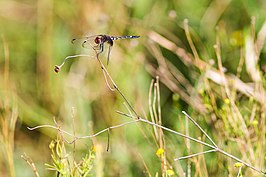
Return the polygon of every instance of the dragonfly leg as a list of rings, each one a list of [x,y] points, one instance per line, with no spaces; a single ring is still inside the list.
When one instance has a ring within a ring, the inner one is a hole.
[[[112,47],[112,45],[109,45],[108,49],[107,58],[107,66],[109,63],[109,58]]]
[[[95,50],[100,50],[100,45],[98,44],[94,46],[91,47]]]
[[[104,48],[104,43],[100,43],[99,45],[99,49],[100,51],[96,54],[98,55],[103,52]]]

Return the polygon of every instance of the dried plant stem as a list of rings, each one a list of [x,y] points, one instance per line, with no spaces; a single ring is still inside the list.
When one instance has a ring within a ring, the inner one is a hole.
[[[245,162],[238,158],[224,151],[217,146],[214,142],[208,135],[190,116],[184,111],[181,112],[186,115],[186,117],[190,119],[204,134],[212,143],[215,147],[216,148],[211,149],[213,150],[202,152],[205,153],[212,152],[216,151],[225,155],[235,160],[244,164],[248,167],[256,171],[264,174],[265,175],[266,173],[261,170],[258,169],[246,162]],[[200,155],[200,153],[197,154]],[[176,158],[179,159],[181,158]]]
[[[217,151],[218,152],[235,160],[242,163],[248,167],[262,174],[266,175],[266,172],[261,171],[263,170],[258,169],[250,164],[236,157],[231,154],[228,153],[217,147],[199,140],[183,134],[181,133],[168,128],[149,121],[140,117],[138,120],[140,120],[142,122],[158,127],[162,129],[180,136],[196,142],[206,146],[212,148],[209,152],[205,151],[205,153]],[[116,111],[121,114],[128,117],[132,117],[131,115],[123,113]],[[210,141],[214,143],[209,136],[207,136]],[[188,115],[185,111],[181,111],[187,115]],[[199,153],[198,155],[202,154],[203,153]],[[194,120],[191,118],[190,116],[191,120]],[[200,127],[199,124],[198,126]],[[180,158],[182,158],[181,156]]]
[[[109,73],[106,69],[105,67],[99,58],[99,54],[97,54],[96,57],[100,65],[104,75],[105,79],[107,85],[109,85],[108,78],[110,80],[114,88],[114,89],[113,89],[109,86],[110,90],[112,91],[117,90],[117,91],[123,98],[126,102],[127,104],[133,112],[137,118],[139,117],[137,113],[129,101],[121,91],[112,78]]]
[[[189,158],[187,161],[187,177],[191,177],[191,161]],[[186,139],[187,150],[188,154],[191,154],[191,144],[189,139]],[[189,136],[189,125],[188,121],[190,120],[186,119],[185,122],[185,127],[186,135]]]
[[[195,61],[198,65],[200,58],[196,49],[195,45],[194,45],[189,31],[188,20],[189,19],[185,19],[184,22],[184,28],[187,39],[190,46],[195,59]]]
[[[164,130],[175,134],[185,138],[196,142],[202,144],[206,146],[214,149],[216,147],[212,145],[199,140],[194,138],[181,133],[171,129],[155,123],[148,120],[144,119],[140,117],[138,118],[140,119],[137,119],[138,120],[145,123],[149,124],[158,128],[160,128]],[[127,114],[119,111],[115,111],[118,113],[131,118],[135,118],[135,119],[137,118],[132,116],[133,115]]]
[[[18,110],[16,102],[16,98],[14,95],[10,94],[7,92],[9,94],[4,94],[0,95],[4,98],[1,98],[0,105],[1,114],[0,115],[0,142],[2,146],[4,151],[2,152],[4,153],[3,157],[5,157],[8,165],[7,166],[9,174],[11,177],[15,177],[14,156],[14,138],[16,122],[18,117]],[[1,80],[1,85],[3,85],[3,90],[6,91],[10,91],[11,87],[11,85],[9,81],[9,72],[10,67],[9,62],[10,61],[9,54],[9,47],[4,35],[1,35],[1,42],[3,45],[4,62],[3,69],[3,80]]]
[[[150,115],[152,122],[155,122],[155,120],[152,108],[152,98],[151,100],[152,96],[152,88],[154,84],[154,80],[153,78],[150,85],[149,94],[149,100],[148,105],[149,103],[149,109]],[[158,139],[158,134],[157,130],[155,126],[153,126],[154,132],[156,139]]]
[[[107,128],[96,133],[92,135],[86,136],[81,136],[79,137],[67,132],[67,131],[63,130],[57,126],[49,125],[44,125],[38,126],[31,128],[28,127],[29,130],[34,130],[40,128],[51,128],[56,129],[62,133],[64,133],[74,138],[74,139],[71,143],[77,141],[75,140],[95,137],[107,131],[108,133],[108,142],[107,149],[109,149],[109,143],[110,130],[124,126],[132,123],[141,122],[146,123],[154,127],[156,127],[162,130],[167,131],[187,139],[199,143],[212,149],[210,150],[191,155],[177,158],[174,160],[179,160],[188,158],[207,153],[214,152],[218,152],[233,159],[262,174],[266,175],[266,172],[260,170],[248,163],[243,161],[240,159],[226,152],[219,148],[203,129],[184,111],[181,112],[198,127],[203,134],[210,140],[212,144],[207,143],[176,131],[161,125],[160,109],[158,109],[159,119],[155,108],[156,94],[158,98],[158,107],[160,106],[159,93],[159,88],[155,88],[154,91],[155,95],[154,96],[154,102],[152,106],[150,99],[149,105],[153,113],[154,119],[152,122],[148,120],[141,118],[128,100],[116,84],[103,64],[99,58],[99,54],[95,49],[96,57],[100,65],[104,75],[105,80],[107,85],[111,91],[117,91],[122,97],[125,101],[127,105],[130,109],[134,114],[135,115],[124,113],[119,111],[115,111],[124,116],[135,119],[134,120],[113,126]],[[200,59],[195,48],[193,48],[194,44],[189,40],[189,42],[192,48],[195,59],[196,57],[196,62],[200,62]],[[185,21],[185,29],[188,40],[191,39],[188,28],[187,21]],[[55,67],[60,69],[63,65],[66,59],[65,59],[62,65]],[[113,86],[113,88],[109,85],[108,79]],[[158,78],[156,81],[156,87],[158,87]],[[151,88],[150,89],[150,96],[151,94]],[[54,71],[59,71],[58,69]]]
[[[29,165],[32,169],[35,176],[36,177],[40,177],[40,176],[37,170],[35,165],[30,157],[29,158],[25,152],[22,156],[21,154],[21,158],[23,158]]]
[[[198,127],[201,131],[212,143],[216,148],[218,147],[214,142],[204,130],[198,125],[196,121],[195,121],[184,111],[181,112],[192,122]]]
[[[197,156],[208,153],[212,152],[216,152],[218,150],[214,149],[211,149],[213,150],[210,150],[198,153],[189,155],[187,156],[185,156],[173,159],[176,160],[174,161],[186,159]]]
[[[55,129],[69,136],[74,138],[75,139],[71,142],[68,143],[71,144],[75,142],[77,140],[81,139],[85,139],[95,137],[103,133],[112,129],[118,128],[124,126],[128,124],[134,123],[140,121],[138,120],[134,120],[132,121],[126,122],[124,123],[109,127],[98,132],[94,134],[86,136],[76,136],[64,130],[57,126],[49,125],[45,124],[47,125],[43,125],[32,127],[27,127],[29,131],[30,130],[35,130],[41,128],[50,128]]]
[[[239,162],[240,162],[250,168],[266,176],[266,172],[265,172],[238,158],[230,154],[215,146],[199,140],[181,133],[163,126],[139,117],[138,118],[129,114],[124,113],[119,111],[115,111],[118,113],[122,115],[127,117],[134,118],[135,120],[112,126],[102,130],[97,133],[91,135],[85,136],[81,136],[79,137],[72,134],[56,126],[50,125],[42,125],[30,128],[29,126],[28,128],[29,130],[33,130],[41,128],[50,128],[55,129],[74,138],[74,139],[71,143],[72,143],[77,140],[95,137],[103,133],[112,129],[118,128],[132,123],[141,122],[146,123],[150,125],[155,126],[164,130],[172,133],[185,138],[196,142],[211,148],[211,150],[202,152],[188,156],[176,158],[175,160],[185,159],[188,158],[207,153],[212,152],[218,152]]]

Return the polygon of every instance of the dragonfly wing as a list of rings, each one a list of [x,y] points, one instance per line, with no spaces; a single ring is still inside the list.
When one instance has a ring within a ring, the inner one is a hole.
[[[76,38],[72,40],[72,42],[76,47],[77,45],[78,51],[78,53],[84,53],[86,55],[92,57],[90,58],[95,58],[98,53],[99,53],[100,49],[100,45],[95,43],[95,38],[98,36],[96,35],[93,36],[87,36],[79,38]]]
[[[85,37],[77,38],[76,38],[72,40],[72,43],[76,43],[80,45],[85,48],[96,50],[99,51],[97,50],[101,50],[100,49],[99,45],[95,43],[95,38],[98,36],[96,35],[92,36]]]

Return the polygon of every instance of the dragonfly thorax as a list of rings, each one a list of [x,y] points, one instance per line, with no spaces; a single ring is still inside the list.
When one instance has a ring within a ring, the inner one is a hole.
[[[97,44],[102,44],[106,42],[112,46],[113,44],[113,38],[112,40],[111,36],[104,35],[100,35],[98,36],[94,39],[94,42]]]

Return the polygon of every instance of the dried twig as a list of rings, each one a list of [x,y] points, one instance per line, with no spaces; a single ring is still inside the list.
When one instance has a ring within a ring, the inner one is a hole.
[[[98,132],[94,134],[85,136],[76,136],[60,128],[61,127],[45,124],[47,125],[43,125],[32,127],[27,127],[29,131],[30,130],[34,130],[42,128],[50,128],[55,129],[61,132],[62,133],[67,135],[73,138],[74,138],[74,140],[68,143],[70,144],[74,143],[77,140],[81,139],[85,139],[95,137],[105,132],[110,130],[111,129],[119,128],[120,127],[124,126],[128,124],[134,123],[140,121],[138,120],[134,120],[132,121],[126,122],[124,123],[109,127]]]
[[[193,154],[190,155],[177,158],[174,159],[175,161],[180,160],[186,159],[197,156],[208,153],[212,152],[216,152],[216,149],[214,149],[206,151]]]
[[[28,156],[25,152],[22,156],[21,154],[21,158],[23,158],[29,165],[32,169],[34,173],[35,177],[40,177],[39,173],[38,172],[34,163],[30,157],[28,157]]]

